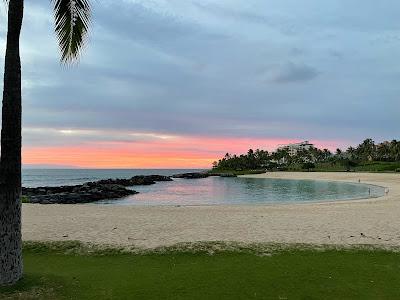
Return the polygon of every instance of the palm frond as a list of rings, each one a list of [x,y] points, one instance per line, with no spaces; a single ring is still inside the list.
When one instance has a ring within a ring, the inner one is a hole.
[[[88,0],[51,0],[53,5],[55,25],[55,31],[58,41],[61,54],[61,61],[65,63],[70,63],[79,57],[83,47],[84,47],[87,39],[89,27],[91,22],[91,9]]]

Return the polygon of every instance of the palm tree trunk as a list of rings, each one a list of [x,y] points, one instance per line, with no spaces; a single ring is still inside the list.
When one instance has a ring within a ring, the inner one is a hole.
[[[8,25],[7,44],[5,60],[3,101],[2,112],[1,147],[0,176],[0,285],[9,284],[13,284],[21,278],[23,269],[22,261],[21,220],[21,204],[20,200],[21,186],[21,68],[19,48],[19,41],[23,15],[23,0],[10,0],[8,10]]]

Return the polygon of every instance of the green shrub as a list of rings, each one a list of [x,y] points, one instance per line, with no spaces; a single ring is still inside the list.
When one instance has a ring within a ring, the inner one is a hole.
[[[22,195],[21,198],[21,202],[24,203],[30,203],[29,197],[27,196]]]
[[[310,162],[306,162],[302,164],[302,169],[305,170],[312,171],[310,170],[315,169],[315,167],[316,167],[314,163]]]

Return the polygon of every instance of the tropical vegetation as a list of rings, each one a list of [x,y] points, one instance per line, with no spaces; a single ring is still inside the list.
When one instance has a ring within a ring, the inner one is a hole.
[[[222,172],[227,171],[238,172],[242,172],[258,170],[260,171],[271,170],[282,170],[309,171],[313,170],[324,171],[375,171],[379,172],[386,171],[393,171],[400,172],[400,141],[395,140],[376,143],[371,139],[366,139],[355,147],[350,147],[345,150],[338,149],[333,153],[327,149],[318,149],[317,147],[311,146],[308,150],[302,149],[291,154],[286,148],[280,148],[273,152],[269,152],[266,150],[248,150],[247,154],[233,155],[228,153],[218,161],[214,162],[212,172]]]

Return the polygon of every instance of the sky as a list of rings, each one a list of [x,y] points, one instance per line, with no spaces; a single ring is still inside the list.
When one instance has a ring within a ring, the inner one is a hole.
[[[278,144],[306,140],[330,149],[357,144],[368,137],[378,141],[400,138],[400,58],[400,42],[399,1],[349,0],[324,1],[316,0],[247,0],[122,0],[118,1],[102,0],[92,1],[93,19],[89,40],[77,64],[67,67],[60,64],[58,48],[53,30],[53,19],[50,1],[27,0],[21,40],[23,83],[23,161],[24,167],[139,168],[206,168],[226,153],[245,153],[248,148],[274,150]],[[3,74],[6,27],[5,7],[0,7],[0,67]]]

